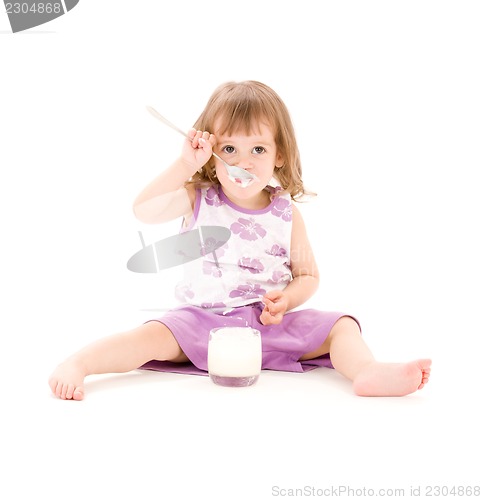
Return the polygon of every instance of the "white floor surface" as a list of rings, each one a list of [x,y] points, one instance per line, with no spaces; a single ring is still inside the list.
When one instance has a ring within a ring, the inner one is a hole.
[[[481,483],[481,381],[480,366],[482,254],[481,225],[482,8],[479,1],[427,1],[225,2],[80,1],[69,13],[41,27],[12,35],[5,11],[0,13],[0,459],[0,500],[159,500],[266,500],[274,498],[367,497],[381,496],[475,498]],[[240,389],[220,388],[205,377],[146,372],[91,377],[87,383],[84,402],[61,402],[50,395],[47,380],[54,367],[69,354],[96,338],[133,327],[171,304],[167,294],[178,277],[178,269],[153,276],[130,273],[126,268],[127,258],[140,249],[139,230],[148,244],[176,233],[180,223],[148,228],[133,219],[131,205],[140,190],[179,155],[183,139],[151,117],[144,106],[152,105],[184,129],[192,125],[215,88],[226,80],[263,80],[280,94],[291,112],[301,153],[304,183],[319,196],[301,207],[321,274],[320,289],[309,306],[352,313],[360,320],[366,341],[380,360],[401,361],[422,357],[433,358],[432,378],[426,389],[405,398],[357,398],[347,381],[335,372],[324,368],[303,374],[264,372],[255,387]]]

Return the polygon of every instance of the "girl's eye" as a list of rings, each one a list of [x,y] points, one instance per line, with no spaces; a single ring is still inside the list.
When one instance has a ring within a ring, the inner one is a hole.
[[[256,154],[261,154],[265,152],[265,148],[261,146],[257,146],[253,148],[253,153]]]
[[[235,148],[232,146],[226,146],[223,148],[223,152],[228,153],[226,154],[231,154],[235,152]]]

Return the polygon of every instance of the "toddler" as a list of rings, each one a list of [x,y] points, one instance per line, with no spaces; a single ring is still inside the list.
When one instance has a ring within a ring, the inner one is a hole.
[[[175,289],[180,306],[134,329],[102,339],[82,349],[57,367],[49,379],[51,390],[58,398],[80,400],[84,398],[84,380],[87,375],[130,371],[142,367],[163,371],[172,370],[176,364],[191,363],[199,371],[206,373],[209,330],[223,326],[251,326],[261,331],[263,351],[262,369],[300,372],[319,366],[332,367],[352,382],[354,392],[361,396],[403,396],[422,388],[429,379],[431,362],[428,358],[402,363],[384,363],[376,361],[361,335],[358,321],[347,313],[300,308],[315,292],[319,284],[319,273],[302,217],[294,202],[308,194],[303,184],[299,154],[293,126],[285,104],[271,88],[257,81],[227,82],[217,88],[185,140],[180,157],[145,188],[134,202],[134,214],[144,223],[158,224],[178,218],[182,219],[182,231],[193,231],[206,226],[220,226],[230,230],[229,240],[217,249],[216,241],[202,240],[201,257],[187,264],[184,278]],[[212,156],[214,151],[229,164],[240,167],[254,174],[256,180],[246,183],[233,182],[221,161]]]

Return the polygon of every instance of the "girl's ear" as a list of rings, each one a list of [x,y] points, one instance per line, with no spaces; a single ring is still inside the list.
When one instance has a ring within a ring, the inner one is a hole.
[[[275,167],[278,169],[282,168],[284,165],[284,158],[281,153],[278,153],[276,158]]]

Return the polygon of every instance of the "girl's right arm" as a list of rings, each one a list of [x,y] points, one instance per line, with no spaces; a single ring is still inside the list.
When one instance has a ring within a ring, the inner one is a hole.
[[[186,188],[185,183],[208,161],[212,154],[212,149],[216,139],[212,134],[191,129],[188,133],[189,139],[185,141],[181,156],[169,167],[143,189],[134,202],[133,208],[135,216],[144,223],[163,223],[184,216],[188,216],[192,213],[195,195],[195,189],[190,185]]]

